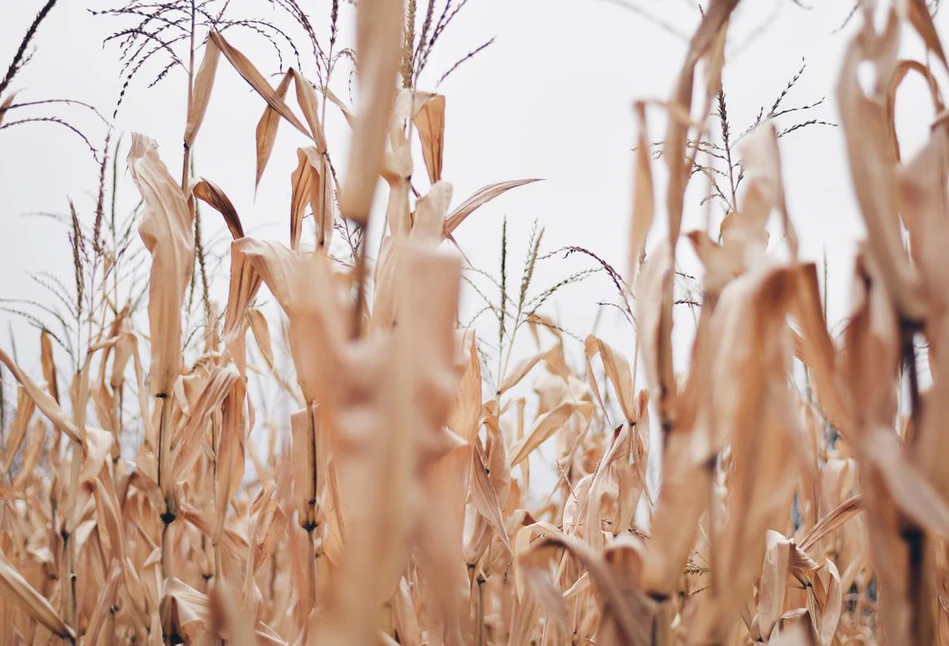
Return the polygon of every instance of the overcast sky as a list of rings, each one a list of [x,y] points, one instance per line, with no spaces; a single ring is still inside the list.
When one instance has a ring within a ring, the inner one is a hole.
[[[631,107],[634,99],[667,98],[684,55],[686,39],[701,18],[693,0],[633,0],[665,26],[606,0],[471,0],[444,36],[419,86],[426,89],[463,54],[493,36],[496,43],[460,68],[438,90],[448,96],[444,178],[453,184],[456,205],[484,184],[526,177],[541,177],[546,181],[511,192],[476,213],[455,234],[472,264],[497,274],[502,218],[508,216],[513,267],[518,267],[534,219],[545,228],[543,252],[570,244],[588,247],[624,271],[630,212],[634,121]],[[87,222],[92,218],[97,168],[84,144],[64,129],[48,123],[0,130],[0,297],[48,299],[28,278],[29,273],[45,269],[71,280],[70,255],[64,225],[27,213],[64,212],[71,197]],[[815,7],[806,11],[789,0],[745,0],[731,26],[724,81],[734,128],[743,131],[764,105],[768,108],[805,60],[808,67],[786,100],[788,107],[828,99],[808,116],[837,122],[834,89],[843,47],[857,24],[833,34],[851,9],[851,0],[811,0]],[[264,104],[222,59],[207,117],[196,145],[196,173],[216,181],[233,199],[250,234],[286,242],[291,171],[296,163],[295,147],[306,143],[284,123],[261,188],[254,199],[254,129]],[[815,125],[781,139],[789,206],[807,258],[820,261],[826,251],[830,272],[829,299],[831,323],[845,317],[854,246],[864,232],[853,200],[840,129]],[[64,98],[84,100],[110,115],[120,84],[117,48],[101,43],[120,23],[90,15],[86,8],[110,5],[94,1],[62,0],[40,29],[34,59],[14,84],[21,100]],[[184,116],[184,75],[176,71],[154,89],[145,88],[150,73],[134,81],[115,125],[119,132],[140,131],[157,140],[169,168],[178,169]],[[582,337],[591,329],[601,301],[615,298],[607,278],[598,276],[554,299],[549,311]],[[922,82],[910,79],[898,102],[899,130],[906,149],[921,144],[933,114]],[[36,0],[5,1],[0,22],[0,64],[4,68],[41,2]],[[278,71],[273,51],[262,41],[244,33],[233,40],[266,74]],[[4,328],[10,320],[28,369],[37,369],[36,334],[22,320],[0,313]],[[100,145],[106,130],[94,117],[75,107],[33,113],[62,114]],[[549,259],[538,270],[538,289],[592,263]],[[601,330],[610,341],[632,353],[632,332],[608,309]],[[245,0],[233,6],[289,26],[265,0]],[[699,185],[690,198],[684,230],[704,226]],[[124,151],[118,202],[125,211],[133,209],[138,197],[124,169]],[[348,132],[335,112],[327,125],[331,146],[344,151]],[[227,239],[217,218],[207,217],[205,236],[221,252]],[[317,23],[325,22],[329,0],[305,0]],[[665,125],[661,113],[650,112],[650,139],[660,140]],[[342,5],[343,40],[350,42],[353,6]],[[683,267],[695,268],[690,249],[680,245]],[[905,52],[918,56],[919,44],[907,33]],[[469,314],[480,306],[470,293],[464,303]],[[947,18],[940,13],[935,24],[944,33]],[[683,359],[688,346],[680,342],[677,355]],[[345,77],[333,85],[345,93]],[[0,345],[8,346],[8,334],[2,331]],[[778,125],[793,125],[796,115]]]

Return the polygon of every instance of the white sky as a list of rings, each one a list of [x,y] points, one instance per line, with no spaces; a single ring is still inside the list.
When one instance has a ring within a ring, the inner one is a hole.
[[[629,226],[634,122],[631,103],[640,98],[666,99],[684,55],[685,41],[607,0],[471,0],[439,45],[419,88],[425,90],[462,54],[495,35],[496,43],[457,71],[440,89],[448,98],[444,178],[453,184],[456,205],[484,184],[536,176],[546,181],[513,191],[475,213],[455,234],[472,264],[498,274],[502,217],[509,216],[512,273],[516,276],[534,218],[545,228],[543,252],[569,244],[586,246],[624,271]],[[0,132],[0,297],[50,299],[27,276],[44,269],[71,281],[71,259],[64,225],[23,214],[40,211],[66,212],[67,198],[74,198],[85,221],[92,221],[98,169],[80,140],[56,125],[33,124]],[[798,106],[828,97],[812,117],[837,122],[834,90],[842,49],[857,23],[833,34],[851,8],[851,0],[810,0],[817,7],[805,11],[788,0],[745,0],[733,21],[724,80],[735,131],[743,131],[763,106],[768,107],[806,58],[807,70],[786,101]],[[254,200],[254,128],[265,105],[222,59],[208,113],[196,145],[197,173],[218,183],[233,200],[250,235],[286,241],[290,173],[296,163],[295,147],[306,143],[284,123],[266,174]],[[781,142],[789,204],[805,257],[819,261],[826,250],[830,269],[830,321],[844,317],[855,242],[862,236],[839,129],[817,126],[790,135]],[[89,15],[86,6],[102,8],[107,2],[62,0],[41,28],[33,61],[14,84],[20,99],[69,98],[90,102],[110,115],[119,85],[117,48],[100,44],[118,23]],[[177,71],[155,89],[146,89],[146,75],[134,82],[116,125],[119,131],[140,131],[157,140],[167,165],[178,174],[184,115],[184,75]],[[615,299],[607,277],[598,276],[555,297],[551,308],[567,328],[583,336],[591,329],[600,301]],[[898,122],[905,149],[914,150],[923,140],[933,114],[922,82],[912,78],[899,98]],[[0,23],[0,64],[4,71],[22,34],[41,4],[39,0],[5,0]],[[684,34],[693,32],[700,15],[692,0],[638,0],[636,4]],[[1,326],[11,325],[26,369],[38,372],[37,333],[18,318],[0,313]],[[265,74],[277,71],[270,47],[245,34],[232,39]],[[538,268],[537,289],[591,264],[585,260],[548,260]],[[65,115],[99,146],[105,128],[77,107],[43,111]],[[612,310],[606,310],[603,335],[631,355],[634,338]],[[696,181],[683,229],[703,227],[703,211],[696,206],[705,182]],[[222,252],[227,242],[217,215],[205,209],[206,237]],[[333,110],[327,127],[332,149],[344,150],[347,135],[341,118]],[[126,173],[120,185],[119,203],[123,212],[133,208],[138,197]],[[328,13],[328,0],[305,0],[318,25]],[[664,125],[659,111],[650,112],[651,140],[661,139]],[[273,11],[265,0],[243,0],[257,16],[266,17]],[[921,46],[907,32],[904,51],[918,57]],[[695,267],[690,249],[679,246],[684,269]],[[346,42],[354,8],[342,5]],[[476,297],[466,296],[465,311],[479,309]],[[417,155],[416,174],[424,188],[422,157]],[[946,33],[946,12],[937,15],[937,29]],[[0,345],[9,347],[9,335],[2,329]],[[677,353],[683,359],[689,346],[679,342]]]

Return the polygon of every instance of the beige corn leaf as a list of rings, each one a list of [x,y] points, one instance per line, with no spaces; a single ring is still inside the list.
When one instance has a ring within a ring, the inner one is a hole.
[[[274,366],[274,356],[272,346],[272,342],[268,324],[265,316],[258,308],[251,308],[247,312],[250,327],[260,351],[268,365],[272,370]]]
[[[331,346],[333,341],[344,337],[336,289],[323,256],[315,253],[298,253],[272,242],[261,242],[246,238],[234,243],[249,259],[282,307],[290,322],[289,333],[290,350],[297,370],[297,379],[307,401],[317,401],[326,389],[319,386],[331,373],[332,358],[324,350]]]
[[[246,384],[243,376],[233,381],[230,391],[221,404],[221,430],[218,446],[214,447],[218,481],[216,495],[217,522],[215,528],[215,534],[219,537],[222,531],[227,510],[239,487],[243,478],[245,469],[245,444],[247,436],[247,421],[245,411]]]
[[[450,213],[445,220],[445,231],[448,236],[472,213],[480,207],[512,189],[539,181],[539,178],[502,182],[486,186],[478,190],[469,198]]]
[[[432,186],[441,180],[444,145],[445,121],[445,96],[436,94],[425,100],[421,108],[416,111],[413,118],[413,123],[418,132],[422,147],[423,158]]]
[[[659,396],[660,413],[664,408],[671,409],[669,398],[674,395],[676,388],[672,367],[671,347],[668,342],[670,338],[662,336],[662,321],[666,315],[662,302],[673,281],[672,260],[668,244],[663,242],[646,259],[639,274],[635,288],[637,332],[646,372],[647,384],[653,393],[666,393],[665,397]],[[663,416],[664,423],[668,410]]]
[[[499,500],[498,493],[492,484],[488,476],[488,469],[485,465],[485,457],[479,446],[472,454],[472,462],[470,468],[471,477],[470,490],[471,500],[475,507],[490,525],[500,540],[508,549],[512,550],[504,523],[504,519]]]
[[[22,463],[22,467],[14,479],[13,484],[14,489],[22,489],[28,481],[36,476],[37,472],[34,471],[40,459],[46,448],[45,444],[46,428],[44,423],[40,420],[35,420],[32,426],[32,431],[29,435],[23,457]]]
[[[108,487],[98,478],[93,481],[97,523],[100,537],[104,547],[120,563],[124,563],[126,556],[126,546],[124,526],[124,520],[121,514],[121,509],[110,478]]]
[[[221,214],[234,240],[244,237],[244,232],[240,218],[236,209],[231,201],[221,188],[209,180],[201,178],[193,182],[191,192],[194,196],[203,201]]]
[[[633,191],[633,205],[630,238],[628,284],[634,284],[641,257],[645,249],[646,241],[655,216],[655,204],[654,187],[645,106],[642,102],[637,102],[635,107],[639,134],[634,164]]]
[[[940,121],[932,127],[929,141],[897,175],[900,204],[904,222],[910,235],[911,256],[922,280],[929,308],[924,327],[925,335],[929,341],[928,356],[933,383],[917,421],[917,431],[912,452],[914,461],[943,495],[949,492],[949,480],[940,465],[939,455],[949,447],[949,436],[946,432],[945,421],[949,411],[949,348],[949,273],[945,258],[945,249],[949,242],[949,195],[946,184],[949,173],[949,132],[945,121]]]
[[[48,600],[37,592],[24,578],[14,565],[10,563],[6,556],[0,551],[0,592],[5,592],[4,596],[11,600],[18,605],[38,622],[47,628],[55,635],[75,641],[75,632],[64,623]]]
[[[47,384],[47,388],[53,399],[59,402],[58,381],[53,355],[52,341],[47,330],[43,329],[41,333],[41,360],[43,375]]]
[[[863,32],[851,41],[846,51],[837,91],[841,120],[856,197],[867,228],[869,251],[902,315],[912,320],[922,320],[927,309],[917,273],[909,263],[903,248],[899,228],[894,156],[889,134],[886,111],[885,87],[894,66],[899,40],[900,23],[895,12],[891,12],[885,32],[880,36],[874,33],[871,25],[865,26]],[[869,97],[865,94],[859,83],[858,67],[867,60],[874,65],[877,76],[877,87]]]
[[[378,177],[382,168],[389,117],[396,89],[395,83],[401,59],[403,16],[402,3],[398,0],[363,0],[357,9],[356,50],[359,61],[358,90],[359,102],[346,177],[339,200],[340,209],[344,216],[364,224],[368,219]]]
[[[17,390],[16,409],[13,420],[6,432],[4,440],[3,463],[3,472],[9,471],[18,452],[25,438],[36,407],[34,402],[25,389],[21,385]]]
[[[565,401],[553,409],[537,418],[532,429],[524,439],[514,444],[511,449],[511,467],[515,466],[525,459],[546,440],[567,424],[574,414],[579,414],[584,424],[589,423],[594,411],[593,403],[587,402],[576,403]]]
[[[311,137],[309,132],[293,113],[282,97],[278,95],[252,63],[239,51],[228,43],[218,31],[211,31],[209,35],[209,42],[214,42],[235,69],[276,112],[307,137]]]
[[[819,520],[802,538],[800,542],[801,549],[807,551],[825,536],[831,533],[863,510],[863,498],[859,494],[844,501],[833,510]]]
[[[98,644],[103,631],[107,630],[106,624],[116,597],[122,573],[122,567],[117,563],[113,562],[104,586],[97,590],[96,603],[83,637],[86,643],[93,644]]]
[[[836,367],[836,350],[828,333],[821,305],[816,266],[812,263],[798,265],[796,273],[796,296],[793,308],[793,313],[802,331],[803,360],[810,370],[809,375],[814,385],[815,393],[825,413],[835,426],[846,434],[853,425],[852,416],[848,404],[844,399],[837,380]]]
[[[627,359],[600,338],[590,334],[584,341],[584,345],[588,375],[594,394],[600,399],[599,390],[592,367],[592,360],[596,355],[600,356],[607,377],[613,386],[617,399],[626,421],[632,422],[636,419],[632,375]]]
[[[552,547],[562,547],[588,572],[593,583],[601,616],[596,643],[609,644],[646,645],[651,643],[653,605],[643,592],[637,588],[632,578],[617,568],[618,562],[611,563],[605,560],[603,555],[595,552],[581,542],[562,533],[558,532],[538,541],[530,550],[546,550]],[[552,599],[551,594],[560,590],[550,590],[545,596]]]
[[[129,168],[145,204],[145,213],[138,231],[152,258],[149,286],[148,310],[151,341],[151,362],[148,385],[152,395],[170,395],[174,381],[180,373],[181,359],[181,316],[184,294],[190,280],[194,254],[193,218],[180,187],[172,177],[159,157],[155,143],[141,135],[135,133],[128,157]]]
[[[206,432],[209,418],[221,405],[230,392],[235,382],[240,379],[239,373],[232,366],[223,368],[215,367],[204,384],[197,400],[194,404],[186,421],[176,432],[174,464],[172,471],[173,477],[180,478],[185,472],[200,456],[201,442]]]
[[[204,118],[209,101],[220,55],[220,50],[215,40],[209,39],[205,47],[205,54],[194,80],[193,94],[190,98],[184,141],[185,149],[191,148],[193,144]]]
[[[313,200],[315,185],[319,180],[314,169],[314,165],[319,163],[319,153],[314,147],[297,149],[298,165],[292,176],[292,188],[290,222],[290,246],[292,250],[299,251],[300,242],[306,206]]]
[[[720,31],[727,28],[729,17],[741,0],[713,0],[705,11],[698,29],[691,39],[687,56],[679,75],[670,103],[688,114],[692,110],[694,77],[696,65],[706,54],[719,38]],[[691,164],[687,162],[687,142],[689,123],[670,115],[664,147],[664,156],[668,166],[669,178],[666,201],[669,217],[669,241],[673,246],[679,237],[685,190],[691,171]],[[716,92],[718,88],[706,88]]]
[[[767,545],[765,551],[765,557],[758,586],[757,625],[759,635],[771,635],[775,626],[784,612],[785,598],[789,573],[790,542],[780,533],[770,530],[766,534]]]
[[[411,233],[412,237],[434,241],[436,245],[441,242],[443,233],[443,225],[452,195],[452,186],[446,182],[440,181],[432,186],[428,194],[416,202],[416,208],[413,219]]]
[[[924,0],[900,0],[906,7],[909,21],[922,39],[928,49],[935,54],[945,69],[949,72],[949,66],[929,8]]]
[[[561,351],[559,347],[554,347],[521,359],[511,368],[498,387],[498,395],[503,394],[518,384],[538,363],[542,362],[554,361]]]
[[[249,309],[250,304],[256,295],[261,283],[261,277],[252,264],[233,242],[230,251],[230,273],[227,305],[225,311],[223,331],[223,340],[231,356],[242,376],[246,369],[245,338],[248,324],[253,325],[254,312],[262,316],[258,311]],[[270,353],[269,366],[273,363],[268,334],[267,350],[260,350],[266,356]]]
[[[256,168],[255,191],[259,184],[273,149],[280,120],[281,113],[268,103],[256,127],[255,139],[256,143]],[[291,79],[296,74],[291,68],[281,80],[273,94],[282,101],[285,99]]]
[[[918,61],[912,60],[899,60],[887,87],[886,100],[887,116],[890,140],[893,146],[893,150],[896,161],[901,161],[901,154],[896,129],[896,95],[898,90],[911,71],[919,74],[926,82],[929,88],[935,114],[940,115],[945,108],[939,90],[938,82],[930,69]]]
[[[318,106],[317,97],[313,87],[299,72],[293,71],[293,75],[297,100],[309,127],[313,139],[317,145],[317,149],[321,156],[326,156],[327,144],[323,128],[318,116]]]
[[[42,389],[26,375],[6,353],[0,350],[0,360],[10,371],[21,385],[23,389],[40,410],[55,426],[66,434],[73,442],[81,443],[80,431],[75,425],[73,421],[50,395]]]

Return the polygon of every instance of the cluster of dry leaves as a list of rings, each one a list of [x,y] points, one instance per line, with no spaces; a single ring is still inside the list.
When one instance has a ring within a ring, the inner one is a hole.
[[[401,2],[361,0],[358,7],[359,105],[356,111],[291,70],[276,89],[218,33],[212,35],[195,79],[184,141],[189,150],[201,127],[221,53],[268,104],[257,130],[258,181],[283,120],[310,139],[293,174],[289,246],[247,238],[234,205],[215,184],[188,174],[175,181],[149,138],[134,136],[127,163],[145,204],[139,233],[152,258],[147,330],[135,330],[130,309],[106,308],[67,392],[59,391],[50,340],[43,336],[43,381],[35,381],[0,350],[0,359],[20,382],[14,419],[4,438],[0,546],[0,624],[4,643],[465,644],[949,644],[949,472],[939,466],[947,440],[949,268],[942,253],[949,241],[949,122],[937,118],[928,143],[912,160],[901,160],[894,125],[895,92],[911,72],[926,77],[938,114],[944,103],[928,66],[897,57],[903,24],[917,31],[940,66],[947,60],[922,0],[896,2],[882,31],[876,31],[866,2],[864,24],[846,49],[837,95],[855,188],[869,236],[856,262],[853,312],[840,345],[827,334],[814,264],[798,261],[797,240],[784,198],[777,134],[768,122],[751,134],[742,151],[747,190],[715,240],[700,230],[684,234],[704,264],[703,300],[687,375],[675,375],[672,365],[673,270],[686,189],[708,119],[720,81],[727,24],[739,0],[712,0],[694,37],[667,111],[668,235],[644,252],[656,210],[645,104],[640,104],[629,281],[636,297],[637,348],[614,348],[595,336],[586,338],[584,366],[569,366],[560,335],[535,329],[539,352],[514,363],[486,398],[475,334],[456,324],[462,261],[443,244],[473,210],[521,182],[491,185],[451,211],[451,186],[442,180],[445,97],[393,85],[403,56]],[[187,366],[182,358],[182,305],[194,262],[196,199],[221,213],[232,235],[228,297],[221,326],[209,326],[204,356]],[[373,268],[357,250],[351,267],[333,261],[327,253],[337,220],[365,226],[379,175],[389,184],[386,236]],[[300,411],[260,432],[247,390],[249,372],[273,379],[297,399]],[[317,107],[328,101],[343,112],[354,130],[349,165],[338,187]],[[262,285],[280,302],[297,383],[278,375],[267,321],[254,302]],[[540,504],[533,501],[528,458],[549,438],[557,445],[558,484]],[[431,189],[422,197],[415,191],[410,140],[417,132]],[[919,392],[914,341],[920,335],[928,343],[932,386]],[[121,458],[118,440],[136,425],[143,433],[134,464]],[[645,467],[651,449],[661,454],[661,489],[649,491]],[[777,211],[787,253],[768,247],[767,221]],[[318,233],[312,250],[301,243],[308,206]],[[662,447],[650,447],[650,409],[657,412]],[[795,361],[806,366],[807,393],[796,388]],[[649,389],[635,387],[638,352]],[[858,68],[870,64],[874,83],[858,83]],[[249,331],[264,365],[248,361]],[[291,81],[302,118],[285,102]],[[122,413],[130,404],[141,412],[133,423]],[[516,387],[532,374],[533,391]]]

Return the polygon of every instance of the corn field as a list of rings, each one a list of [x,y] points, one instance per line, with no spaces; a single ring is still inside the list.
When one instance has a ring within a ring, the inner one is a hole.
[[[722,76],[731,19],[741,0],[707,0],[670,96],[635,101],[631,217],[613,229],[626,240],[629,263],[619,269],[578,247],[611,281],[634,334],[622,347],[591,333],[575,340],[545,308],[560,288],[586,278],[583,271],[537,293],[532,283],[544,229],[532,231],[521,276],[514,276],[504,223],[500,273],[482,311],[492,332],[460,319],[460,295],[477,287],[460,243],[481,207],[537,180],[514,178],[459,197],[443,172],[448,97],[419,82],[432,50],[466,0],[329,0],[325,38],[297,0],[275,0],[299,31],[229,15],[226,0],[128,1],[93,13],[128,24],[109,39],[126,67],[117,113],[139,70],[158,61],[156,81],[187,82],[182,164],[173,168],[148,134],[107,132],[101,148],[71,122],[69,110],[96,109],[67,99],[48,99],[64,113],[38,117],[10,83],[29,61],[32,40],[57,0],[45,0],[0,85],[0,128],[41,124],[66,127],[94,151],[100,179],[94,210],[71,209],[66,225],[75,272],[49,283],[67,313],[33,302],[61,325],[39,323],[41,372],[0,342],[0,463],[0,642],[7,644],[578,646],[949,644],[949,346],[949,139],[949,124],[939,78],[949,63],[925,0],[861,1],[854,6],[835,88],[842,136],[865,238],[851,264],[850,313],[842,333],[831,333],[819,264],[803,259],[784,187],[780,140],[793,129],[830,124],[808,117],[788,129],[775,126],[779,102],[742,134],[730,132]],[[295,158],[281,242],[253,238],[226,191],[193,169],[218,72],[237,72],[251,90],[237,110],[263,111],[253,136],[258,184],[272,156]],[[926,83],[936,117],[919,152],[901,155],[895,99],[909,77]],[[275,80],[233,44],[232,30],[249,28],[287,54],[287,66]],[[125,222],[108,199],[123,172],[134,182],[140,203]],[[705,191],[706,228],[683,231],[688,188]],[[221,259],[203,245],[201,220],[224,222],[231,237]],[[677,262],[690,247],[703,267],[684,296]],[[348,130],[345,150],[337,150],[324,129],[328,114],[344,117]],[[275,146],[278,128],[293,129],[308,142],[295,150]],[[694,338],[673,333],[683,305],[696,317]],[[255,394],[261,385],[293,405],[286,416]],[[901,38],[924,43],[924,60],[902,58]],[[342,43],[341,12],[355,20],[354,43]],[[539,451],[555,455],[554,474],[538,474]],[[352,64],[353,94],[338,92],[344,64]],[[316,72],[305,76],[297,62],[312,48]],[[217,270],[227,281],[226,299],[209,289]],[[674,367],[674,346],[690,356],[686,370]],[[369,241],[370,221],[384,231],[377,250]],[[491,42],[472,49],[448,74]],[[667,126],[655,141],[649,123]],[[18,155],[0,142],[0,159]]]

